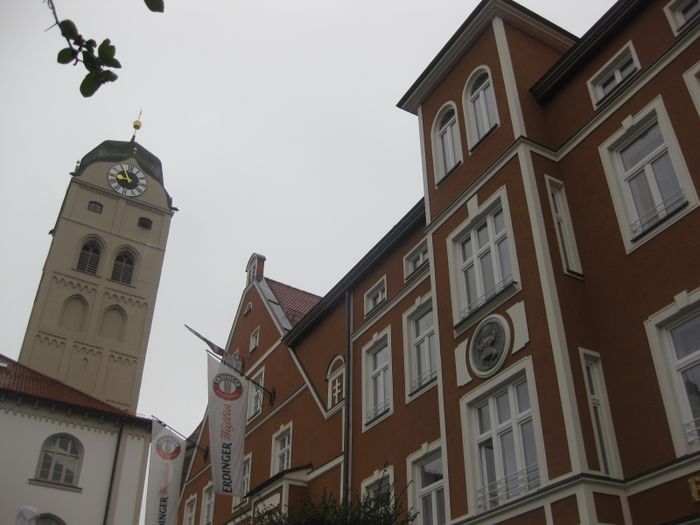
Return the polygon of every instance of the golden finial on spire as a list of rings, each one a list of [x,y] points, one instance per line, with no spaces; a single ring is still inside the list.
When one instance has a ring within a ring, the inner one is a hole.
[[[135,141],[136,133],[142,126],[141,118],[142,112],[140,109],[137,119],[133,122],[133,126],[134,132],[132,137],[132,141]]]

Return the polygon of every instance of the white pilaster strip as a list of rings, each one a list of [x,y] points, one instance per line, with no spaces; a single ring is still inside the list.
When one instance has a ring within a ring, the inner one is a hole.
[[[496,16],[492,21],[492,25],[495,37],[498,54],[507,97],[508,106],[513,128],[514,139],[516,139],[521,136],[526,136],[525,124],[519,99],[515,77],[504,26],[502,18]]]

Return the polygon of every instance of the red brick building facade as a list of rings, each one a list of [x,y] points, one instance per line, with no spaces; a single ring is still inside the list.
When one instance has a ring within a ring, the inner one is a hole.
[[[699,171],[700,55],[697,0],[619,1],[580,39],[509,0],[483,0],[397,104],[419,118],[425,195],[322,299],[266,278],[262,256],[253,255],[248,264],[248,279],[226,348],[243,358],[246,373],[277,393],[273,403],[262,393],[249,399],[245,470],[249,494],[243,501],[209,497],[207,463],[198,450],[186,474],[180,510],[181,523],[247,523],[266,505],[287,507],[325,492],[352,497],[389,490],[425,524],[700,524],[700,258]],[[205,424],[196,435],[205,444]]]

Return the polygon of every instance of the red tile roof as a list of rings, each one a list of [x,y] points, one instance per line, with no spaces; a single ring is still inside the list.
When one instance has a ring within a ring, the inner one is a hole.
[[[59,381],[29,368],[12,359],[0,354],[0,391],[9,392],[21,395],[44,399],[48,401],[71,404],[83,408],[92,409],[124,416],[135,416],[101,401]]]
[[[294,327],[322,298],[313,294],[265,277],[265,279],[290,323]]]

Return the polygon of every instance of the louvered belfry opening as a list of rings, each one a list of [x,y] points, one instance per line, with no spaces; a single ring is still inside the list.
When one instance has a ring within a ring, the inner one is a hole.
[[[82,247],[79,258],[77,268],[78,271],[94,274],[96,273],[98,267],[100,256],[100,246],[94,241],[88,241]]]
[[[118,254],[115,260],[111,280],[125,284],[131,284],[134,266],[134,259],[132,254],[127,251],[123,251]]]

